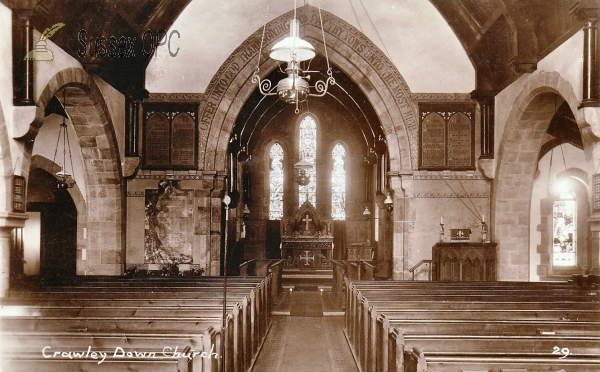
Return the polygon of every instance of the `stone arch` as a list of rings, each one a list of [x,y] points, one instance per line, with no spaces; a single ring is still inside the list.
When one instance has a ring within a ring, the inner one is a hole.
[[[32,142],[44,120],[44,111],[51,98],[61,89],[67,89],[66,110],[72,121],[83,156],[85,187],[87,197],[86,204],[85,226],[78,230],[78,249],[85,250],[80,252],[86,260],[78,261],[77,275],[122,275],[123,239],[122,217],[123,209],[123,182],[116,138],[112,121],[101,91],[91,76],[80,68],[65,68],[52,77],[38,99],[36,116],[24,139]],[[26,146],[22,172],[29,175],[33,146]]]
[[[77,247],[78,251],[86,248],[85,240],[83,239],[84,233],[83,234],[84,229],[87,229],[87,207],[85,199],[77,183],[73,188],[67,189],[74,203],[77,210]],[[60,168],[60,166],[52,161],[40,155],[34,155],[31,159],[30,171],[37,169],[41,169],[51,174],[56,170]],[[80,267],[86,262],[81,260],[81,255],[80,254],[76,260],[78,273],[80,269]]]
[[[378,116],[385,133],[391,162],[391,171],[410,170],[416,162],[417,132],[416,107],[410,99],[410,91],[404,79],[392,63],[379,48],[358,30],[343,20],[328,12],[322,11],[327,45],[327,51],[330,61],[354,79],[370,101]],[[221,171],[226,169],[226,153],[229,140],[236,118],[245,102],[257,86],[251,82],[251,77],[257,66],[257,53],[260,49],[262,32],[262,27],[244,41],[221,66],[206,89],[200,109],[200,127],[201,131],[199,151],[199,159],[205,170],[214,170]],[[313,44],[320,55],[325,56],[320,24],[318,9],[308,4],[297,10],[304,34],[304,38]],[[261,56],[265,56],[276,41],[288,34],[292,11],[275,19],[267,24],[263,48],[260,52]],[[277,62],[261,57],[260,71],[263,78],[277,66]]]
[[[561,96],[568,104],[575,116],[582,134],[588,130],[578,109],[579,102],[570,83],[556,72],[541,71],[532,77],[518,96],[509,115],[499,151],[493,198],[492,202],[494,214],[494,239],[499,243],[498,260],[498,280],[529,280],[529,248],[530,208],[534,178],[543,137],[555,112],[555,95]],[[584,138],[584,152],[591,153],[590,141]]]

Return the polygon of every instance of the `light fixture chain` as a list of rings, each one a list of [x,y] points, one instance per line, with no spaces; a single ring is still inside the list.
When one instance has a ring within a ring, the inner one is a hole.
[[[70,146],[70,142],[68,133],[68,129],[66,125],[65,126],[65,133],[67,144],[69,150],[69,154],[71,169],[73,179],[74,181],[75,173],[72,160],[72,154]],[[66,163],[65,165],[65,171],[66,169]]]
[[[563,162],[565,171],[567,168],[566,161],[563,148],[562,144],[560,146]]]
[[[259,73],[260,61],[260,57],[262,52],[264,41],[266,30],[266,25],[268,17],[270,5],[270,2],[268,2],[265,16],[263,25],[263,29],[261,39],[260,47],[258,51],[257,62],[257,66],[255,72],[256,75],[260,74]]]
[[[66,126],[66,122],[65,120],[65,124],[61,126],[61,131],[64,131],[63,138],[63,172],[66,172],[66,147],[67,139],[66,141],[67,133]]]
[[[55,151],[53,158],[53,162],[52,167],[54,166],[56,160],[56,156],[58,151],[59,144],[60,142],[61,132],[59,129],[59,134],[57,140]],[[63,117],[63,123],[65,119]],[[53,168],[52,171],[53,173]]]
[[[327,65],[327,75],[331,77],[332,75],[332,70],[329,63],[328,55],[325,37],[324,30],[323,22],[320,4],[320,0],[318,0],[318,6],[319,14],[321,29],[325,53]]]

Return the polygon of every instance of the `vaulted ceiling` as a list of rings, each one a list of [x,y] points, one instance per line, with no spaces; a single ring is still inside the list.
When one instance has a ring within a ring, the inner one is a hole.
[[[11,9],[16,17],[29,17],[36,29],[42,30],[58,22],[66,23],[65,32],[58,32],[52,40],[80,62],[86,70],[96,73],[124,94],[135,97],[144,95],[145,79],[145,70],[154,53],[143,53],[151,50],[151,44],[156,44],[156,39],[151,40],[149,32],[162,37],[188,4],[190,0],[12,0],[0,0]],[[523,73],[535,70],[537,62],[580,29],[582,24],[569,12],[575,5],[585,0],[430,0],[452,29],[462,44],[476,71],[476,91],[497,92],[511,83]],[[134,42],[129,48],[136,52],[126,58],[107,58],[102,49],[96,51],[94,42],[104,36],[104,45],[110,50],[110,36],[120,41],[122,37]],[[252,17],[264,18],[260,11],[247,13]],[[86,30],[85,38],[79,33],[82,29]]]
[[[569,13],[583,1],[572,0],[430,0],[450,25],[461,42],[476,69],[477,83],[477,90],[493,92],[497,92],[516,80],[522,73],[535,71],[537,62],[547,55],[581,28],[582,23]]]
[[[95,73],[124,94],[136,98],[142,98],[145,94],[145,70],[153,55],[153,48],[163,36],[190,0],[146,0],[142,1],[120,0],[1,0],[4,4],[13,9],[13,22],[25,18],[29,18],[33,27],[41,32],[48,27],[60,22],[65,24],[64,29],[54,35],[51,40],[80,62],[87,71]],[[21,51],[17,55],[25,55]]]

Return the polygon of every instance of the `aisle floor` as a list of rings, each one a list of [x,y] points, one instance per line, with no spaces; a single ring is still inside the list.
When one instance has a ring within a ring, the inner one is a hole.
[[[318,292],[294,292],[289,295],[290,316],[273,316],[271,327],[253,369],[256,372],[357,372],[358,370],[344,334],[344,316],[323,316],[323,308],[321,304],[323,300],[323,294]]]

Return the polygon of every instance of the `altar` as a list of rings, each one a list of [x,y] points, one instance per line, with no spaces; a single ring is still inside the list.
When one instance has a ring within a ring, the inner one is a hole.
[[[283,218],[281,226],[281,257],[287,260],[289,266],[296,268],[303,268],[312,269],[326,267],[330,267],[333,254],[333,240],[332,221],[328,219],[323,219],[311,203],[306,201],[291,218]]]

